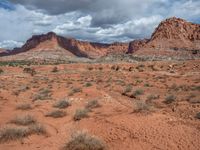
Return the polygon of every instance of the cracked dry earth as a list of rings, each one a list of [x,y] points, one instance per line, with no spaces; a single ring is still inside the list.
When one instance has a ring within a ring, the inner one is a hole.
[[[0,141],[0,149],[5,150],[56,150],[62,148],[69,139],[73,132],[80,131],[87,131],[89,134],[94,135],[104,141],[108,149],[113,150],[145,150],[149,149],[156,150],[200,150],[200,120],[195,116],[200,110],[200,60],[193,61],[177,62],[168,61],[158,62],[144,62],[131,64],[127,63],[115,64],[73,64],[57,65],[57,70],[52,72],[54,65],[8,67],[7,65],[0,68],[4,71],[0,75],[0,122],[1,130],[8,126],[20,127],[10,122],[15,116],[30,115],[34,117],[46,130],[47,134],[31,134],[25,137],[19,139]],[[76,110],[84,108],[90,100],[97,100],[101,107],[95,108],[88,112],[88,116],[78,121],[73,119]],[[61,110],[67,114],[59,118],[47,117],[46,113],[59,109],[53,107],[55,103],[63,99],[70,101],[70,106]],[[34,68],[37,73],[33,76],[23,71],[25,67]],[[31,108],[23,109],[17,109],[18,105],[27,104]],[[41,93],[42,90],[47,92]]]

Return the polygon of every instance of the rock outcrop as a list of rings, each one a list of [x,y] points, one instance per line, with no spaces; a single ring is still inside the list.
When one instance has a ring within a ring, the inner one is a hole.
[[[128,43],[117,43],[109,44],[95,43],[83,41],[81,41],[71,38],[67,38],[60,36],[59,36],[52,32],[48,32],[50,33],[39,35],[35,35],[30,38],[21,48],[17,48],[13,49],[9,54],[5,53],[1,55],[13,55],[26,52],[35,52],[35,53],[39,52],[50,51],[51,53],[60,52],[62,51],[62,55],[63,54],[70,56],[74,56],[90,58],[96,58],[110,54],[114,53],[121,54],[119,53],[124,53],[127,51],[128,47]]]
[[[133,53],[134,53],[142,48],[146,45],[149,40],[147,39],[143,39],[145,40],[135,40],[129,43],[129,46],[127,54],[128,52],[128,54]]]
[[[182,19],[173,17],[161,22],[155,30],[149,40],[137,40],[130,43],[128,53],[134,53],[135,51],[142,50],[159,50],[184,51],[199,51],[200,49],[200,24],[195,24]]]

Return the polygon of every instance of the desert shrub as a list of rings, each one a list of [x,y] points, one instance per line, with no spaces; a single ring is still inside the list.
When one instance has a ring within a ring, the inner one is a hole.
[[[196,91],[194,90],[199,91],[200,91],[200,85],[193,85],[191,88],[191,90]]]
[[[138,65],[136,68],[139,72],[143,72],[144,71],[144,67],[146,67],[142,64]]]
[[[89,87],[92,86],[92,83],[88,82],[85,84],[85,87]]]
[[[155,100],[159,98],[159,95],[155,95],[151,94],[152,95],[147,96],[147,101]]]
[[[200,112],[198,112],[195,117],[195,118],[200,119]]]
[[[42,134],[46,134],[47,132],[45,127],[41,124],[34,124],[32,125],[28,128],[29,135],[30,134],[39,134],[37,135]]]
[[[4,72],[3,69],[0,68],[0,74]]]
[[[75,94],[76,93],[82,92],[82,89],[80,88],[73,88],[69,94],[69,96],[71,96]]]
[[[48,117],[58,118],[62,118],[62,117],[66,116],[66,112],[59,110],[55,110],[53,111],[52,111],[46,114],[45,116]]]
[[[88,111],[89,113],[88,109],[77,109],[74,115],[73,119],[76,121],[81,120],[83,118],[89,117],[88,116]]]
[[[144,93],[143,89],[138,89],[136,90],[135,90],[131,96],[134,97],[136,97],[140,95],[143,95]]]
[[[25,73],[27,73],[31,75],[32,76],[33,76],[37,73],[36,72],[34,68],[24,68],[23,71]]]
[[[80,88],[75,88],[72,90],[75,94],[76,93],[82,92],[82,89]]]
[[[121,68],[117,65],[113,65],[111,68],[112,70],[119,71],[120,69]]]
[[[145,83],[144,86],[145,87],[149,87],[152,86],[148,83]]]
[[[88,102],[86,106],[87,109],[91,109],[100,107],[100,105],[98,101],[96,100],[92,100]]]
[[[51,72],[55,72],[53,73],[58,72],[58,68],[56,67],[54,67]]]
[[[144,101],[136,101],[134,104],[134,108],[133,112],[139,113],[138,112],[150,111],[151,107],[151,106]]]
[[[0,143],[14,140],[18,140],[23,138],[27,136],[28,136],[28,128],[24,127],[5,127],[1,129],[0,132]]]
[[[61,100],[57,102],[52,106],[56,108],[63,109],[69,107],[71,105],[69,101],[67,100]]]
[[[122,95],[126,95],[128,93],[132,91],[132,85],[127,85],[122,93]]]
[[[166,96],[164,103],[166,104],[170,104],[176,100],[176,96],[172,95],[167,95],[169,96]]]
[[[17,125],[25,125],[23,126],[32,124],[36,123],[36,119],[32,116],[28,115],[24,115],[20,116],[17,116],[9,122]]]
[[[33,97],[33,101],[40,100],[45,100],[51,98],[51,90],[50,90],[47,88],[43,89],[40,89],[37,94],[36,93]]]
[[[146,66],[144,64],[140,64],[135,68],[144,68]]]
[[[134,67],[129,67],[128,71],[130,72],[134,70]]]
[[[174,83],[174,84],[171,85],[170,89],[174,91],[178,91],[179,90],[179,86],[178,85]]]
[[[39,124],[34,124],[28,127],[16,127],[8,126],[1,129],[0,130],[0,143],[14,140],[20,140],[30,135],[34,134],[38,134],[38,135],[42,134],[46,134],[47,133],[45,127],[43,125]]]
[[[137,83],[139,84],[143,82],[143,80],[137,79],[136,82]]]
[[[115,80],[117,86],[118,85],[125,86],[127,84],[122,80]]]
[[[65,145],[63,149],[64,150],[105,150],[106,148],[106,147],[103,141],[98,138],[94,136],[92,136],[88,134],[85,132],[78,132],[74,134],[72,134],[71,138]]]
[[[153,70],[151,71],[158,71],[159,70],[157,66],[156,68],[156,66],[152,64],[152,65],[147,66]],[[161,66],[161,68],[162,68],[162,67]]]
[[[32,109],[31,105],[27,103],[23,104],[16,105],[18,106],[16,108],[20,110],[27,110]]]
[[[26,85],[23,85],[21,86],[17,89],[19,92],[24,92],[30,89],[30,87]]]

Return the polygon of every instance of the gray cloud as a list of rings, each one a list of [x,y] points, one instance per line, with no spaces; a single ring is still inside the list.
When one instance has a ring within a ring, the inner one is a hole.
[[[189,1],[187,0],[179,0],[175,1],[169,0],[139,0],[141,1],[135,0],[47,0],[43,1],[39,0],[10,0],[13,2],[22,4],[30,8],[35,9],[35,8],[44,10],[47,13],[53,15],[61,14],[73,11],[78,11],[84,14],[89,14],[93,17],[92,21],[92,25],[97,26],[105,26],[107,25],[121,23],[127,21],[131,19],[134,19],[142,17],[147,17],[153,15],[167,15],[171,7],[173,7],[173,4],[181,5]],[[196,1],[191,1],[194,2]]]
[[[21,42],[19,42],[11,40],[7,40],[0,42],[0,46],[1,48],[12,49],[14,47],[19,47],[23,45],[23,43]]]

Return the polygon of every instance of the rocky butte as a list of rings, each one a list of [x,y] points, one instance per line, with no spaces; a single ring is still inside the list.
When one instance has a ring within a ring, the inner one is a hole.
[[[91,58],[95,58],[103,56],[114,53],[124,53],[127,51],[128,47],[128,43],[118,43],[106,44],[89,42],[85,41],[81,41],[71,38],[67,38],[60,36],[59,36],[52,32],[48,32],[50,33],[39,35],[35,35],[30,38],[21,48],[16,48],[12,50],[9,54],[5,53],[1,53],[2,56],[18,54],[26,52],[32,52],[36,53],[44,51],[53,53],[57,52],[61,52],[66,55],[70,56],[74,56]]]
[[[136,40],[130,43],[128,52],[131,53],[135,53],[133,52],[139,51],[141,51],[137,53],[142,53],[142,50],[146,52],[146,51],[155,50],[156,52],[161,51],[192,51],[193,53],[198,52],[199,54],[200,46],[200,26],[199,24],[195,24],[182,19],[173,17],[165,20],[160,23],[153,33],[150,39],[140,40]]]

